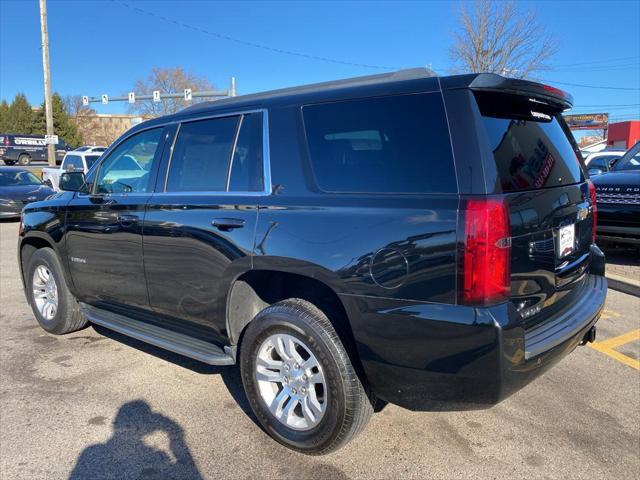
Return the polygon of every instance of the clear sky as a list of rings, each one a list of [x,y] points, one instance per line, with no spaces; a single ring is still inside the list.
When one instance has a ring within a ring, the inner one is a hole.
[[[62,94],[99,95],[103,93],[118,95],[131,90],[136,79],[146,76],[153,66],[179,66],[207,78],[222,90],[227,87],[230,76],[236,76],[239,94],[282,87],[381,72],[390,69],[430,65],[438,72],[446,75],[450,66],[448,50],[456,24],[457,2],[434,1],[412,2],[300,2],[112,1],[48,0],[52,88]],[[551,62],[555,68],[544,75],[544,80],[574,94],[576,112],[608,111],[614,119],[640,118],[640,0],[623,1],[550,1],[522,2],[524,7],[535,9],[543,25],[556,37],[560,50]],[[43,95],[38,0],[0,0],[0,98],[10,101],[17,92],[24,92],[32,104],[42,103]],[[98,113],[123,112],[127,104],[94,105]],[[334,59],[345,63],[330,62],[301,55]],[[565,85],[570,83],[611,88],[593,88]],[[272,50],[280,49],[303,54],[293,55]],[[259,48],[240,42],[254,43],[268,48]],[[232,41],[221,36],[231,37],[241,42]],[[208,34],[188,27],[204,29]],[[136,7],[154,14],[139,12]]]

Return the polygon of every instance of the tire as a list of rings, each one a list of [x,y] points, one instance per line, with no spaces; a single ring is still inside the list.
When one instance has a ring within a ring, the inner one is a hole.
[[[31,159],[29,155],[27,154],[21,154],[18,159],[18,164],[22,166],[27,166],[31,163]]]
[[[82,314],[75,298],[70,292],[63,277],[61,265],[54,251],[50,248],[41,248],[34,252],[28,264],[25,274],[25,282],[27,290],[27,295],[34,314],[41,327],[48,332],[57,335],[68,333],[84,328],[88,323]],[[55,295],[51,291],[50,283],[44,281],[41,272],[55,283]],[[41,306],[49,300],[49,306],[54,298],[55,308]],[[36,288],[45,295],[44,300],[41,296],[37,297],[35,292]]]
[[[246,394],[253,411],[266,432],[281,444],[299,452],[312,455],[326,454],[341,448],[365,428],[373,412],[373,402],[352,366],[348,355],[335,330],[326,315],[311,303],[298,299],[289,299],[268,307],[261,311],[249,324],[243,336],[240,348],[240,364],[242,380]],[[278,355],[277,338],[293,339],[298,354],[304,361],[302,367],[316,360],[319,368],[309,369],[288,367],[286,357]],[[275,397],[270,405],[280,404],[283,413],[295,398],[291,421],[285,413],[281,421],[270,411],[264,391]],[[270,381],[259,381],[258,376],[264,371],[264,355],[280,360],[278,371],[268,370]],[[285,389],[285,383],[271,380],[273,374],[287,384],[288,392],[283,402],[276,401]],[[324,384],[313,383],[318,378],[324,378]],[[318,415],[318,405],[323,405],[324,411]],[[312,409],[304,410],[303,405],[314,405]],[[307,376],[295,376],[306,371]],[[296,393],[296,385],[299,398],[290,393]],[[300,380],[309,378],[307,384]],[[317,424],[310,421],[315,417]]]

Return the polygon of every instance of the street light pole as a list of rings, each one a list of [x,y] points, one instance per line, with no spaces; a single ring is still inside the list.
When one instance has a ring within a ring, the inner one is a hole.
[[[44,76],[45,103],[46,125],[47,135],[53,135],[54,131],[51,94],[50,75],[49,49],[48,42],[47,11],[46,0],[39,0],[40,10],[41,35],[42,45],[42,56]],[[51,166],[56,166],[55,145],[49,143],[48,148],[48,164]]]

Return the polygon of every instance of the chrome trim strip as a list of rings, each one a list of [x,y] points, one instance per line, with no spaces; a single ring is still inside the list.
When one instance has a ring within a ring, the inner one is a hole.
[[[262,113],[263,129],[263,165],[264,191],[260,192],[227,192],[207,191],[206,194],[210,194],[223,195],[229,193],[236,195],[261,196],[270,195],[272,192],[270,164],[269,131],[268,110],[265,108],[252,108],[254,109],[232,111],[216,114],[205,114],[198,116],[181,118],[140,128],[121,138],[118,142],[111,145],[102,155],[99,162],[94,165],[97,170],[107,158],[111,155],[111,151],[118,147],[119,145],[133,136],[148,130],[159,128],[163,128],[170,125],[178,124],[178,129],[176,132],[172,146],[171,156],[173,155],[173,149],[179,130],[181,124],[196,121],[217,118],[232,116],[240,116],[252,113]],[[166,192],[166,182],[167,178],[165,176],[165,184],[163,192],[154,192],[158,194],[162,193],[165,194],[173,192]],[[203,192],[175,192],[180,194],[199,193]],[[167,165],[166,175],[168,175],[171,157]]]
[[[181,123],[179,123],[175,132],[170,149],[169,156],[165,173],[165,177],[163,185],[163,191],[166,191],[168,179],[168,175],[172,161],[174,149],[181,127]]]
[[[240,117],[236,127],[236,130],[228,162],[227,177],[225,185],[225,191],[229,191],[231,175],[233,166],[233,162],[235,155],[237,143],[242,126],[245,114],[240,116]]]

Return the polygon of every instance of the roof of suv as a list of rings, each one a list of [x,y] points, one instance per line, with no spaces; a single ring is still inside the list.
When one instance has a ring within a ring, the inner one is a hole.
[[[493,73],[475,73],[440,77],[428,68],[413,68],[392,72],[292,87],[198,103],[176,113],[143,122],[132,128],[131,132],[189,117],[229,112],[241,109],[261,108],[292,104],[311,103],[326,101],[335,101],[340,99],[381,95],[436,91],[452,89],[467,88],[512,92],[525,91],[529,94],[549,98],[554,102],[572,104],[571,96],[555,88],[524,80],[507,78]],[[358,94],[353,96],[356,89]]]

